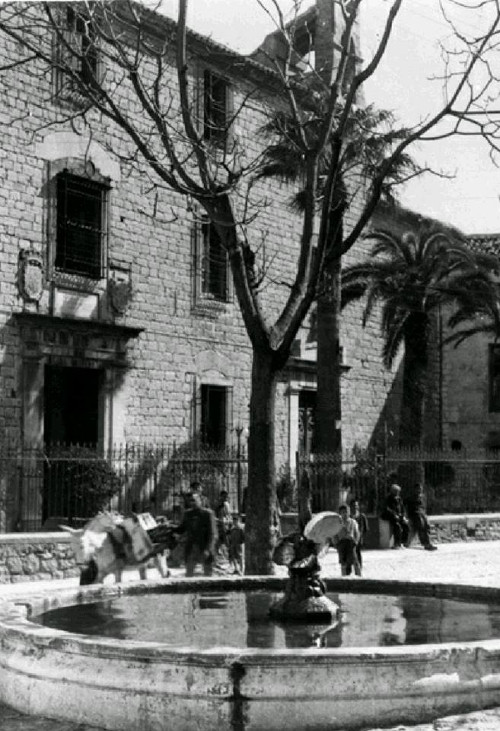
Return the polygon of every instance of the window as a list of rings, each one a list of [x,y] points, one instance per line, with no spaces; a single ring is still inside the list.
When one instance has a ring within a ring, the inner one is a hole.
[[[225,146],[229,124],[229,88],[226,80],[208,70],[204,70],[203,97],[203,135],[204,139],[218,146]]]
[[[222,302],[226,302],[229,298],[229,270],[228,255],[212,222],[205,218],[201,226],[202,241],[201,264],[201,292],[202,296]]]
[[[221,449],[227,447],[228,419],[229,397],[228,396],[229,389],[224,386],[212,385],[201,385],[201,413],[200,434],[202,446],[215,449]]]
[[[89,18],[75,7],[68,4],[65,8],[61,20],[61,34],[58,40],[57,57],[56,61],[63,67],[72,69],[80,78],[83,83],[87,84],[98,75],[99,56],[95,40],[95,35]],[[60,95],[68,95],[73,98],[78,92],[73,86],[72,80],[58,68],[56,72],[56,92]]]
[[[55,269],[62,271],[98,279],[102,276],[102,269],[105,233],[105,204],[108,187],[103,184],[70,174],[65,171],[57,175],[57,219]]]
[[[493,344],[489,346],[489,412],[500,412],[500,345],[495,345]]]

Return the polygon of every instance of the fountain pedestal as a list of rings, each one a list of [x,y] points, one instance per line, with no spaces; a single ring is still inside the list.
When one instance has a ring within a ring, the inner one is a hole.
[[[293,544],[293,560],[288,564],[289,574],[284,596],[272,605],[269,611],[271,617],[284,621],[299,621],[330,622],[337,615],[339,608],[335,603],[326,596],[326,587],[320,577],[320,565],[318,560],[316,544],[301,535],[296,535]]]

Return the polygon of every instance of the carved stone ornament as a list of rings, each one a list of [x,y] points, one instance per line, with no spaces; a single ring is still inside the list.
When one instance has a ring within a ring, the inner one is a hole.
[[[21,266],[20,277],[20,291],[21,295],[26,301],[39,302],[43,292],[44,274],[43,257],[38,252],[30,250],[23,250],[20,255],[20,262]]]
[[[132,294],[132,284],[129,278],[123,279],[111,278],[108,284],[109,301],[114,312],[119,315],[123,315],[129,306]]]

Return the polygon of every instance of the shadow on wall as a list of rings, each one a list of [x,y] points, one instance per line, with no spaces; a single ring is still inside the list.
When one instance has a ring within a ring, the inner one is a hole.
[[[241,493],[247,478],[247,468],[246,455],[242,453],[238,456],[236,449],[230,448],[220,450],[200,448],[199,439],[195,438],[180,445],[126,445],[126,451],[121,460],[122,469],[126,474],[124,487],[118,506],[121,511],[149,512],[174,518],[184,510],[184,499],[189,491],[192,482],[197,481],[202,484],[203,492],[210,507],[215,508],[222,490],[227,490],[231,507],[236,511],[238,503],[238,486]]]
[[[386,398],[385,403],[374,428],[372,434],[368,447],[382,454],[387,448],[398,446],[399,442],[399,429],[401,414],[403,379],[403,361],[401,361],[392,383],[391,388]]]

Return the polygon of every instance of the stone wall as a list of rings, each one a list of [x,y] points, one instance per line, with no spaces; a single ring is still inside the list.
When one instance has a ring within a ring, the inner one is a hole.
[[[223,386],[228,390],[227,442],[236,444],[235,427],[248,425],[252,352],[235,296],[224,302],[200,301],[197,292],[199,232],[199,211],[184,195],[153,186],[149,169],[124,161],[132,158],[131,144],[121,130],[90,112],[87,129],[75,133],[64,101],[54,98],[53,78],[35,63],[16,65],[21,51],[16,43],[4,38],[0,48],[0,61],[7,69],[0,80],[3,105],[0,114],[3,154],[0,169],[5,185],[0,194],[0,271],[0,436],[40,447],[45,437],[46,367],[98,368],[103,376],[99,399],[99,438],[102,443],[143,442],[188,447],[200,432],[202,386]],[[342,384],[344,447],[366,446],[395,432],[391,419],[401,397],[397,363],[391,372],[382,367],[379,317],[361,327],[362,303],[355,303],[344,310],[341,335],[347,369]],[[99,281],[89,283],[78,276],[62,277],[55,267],[54,178],[65,167],[77,175],[85,163],[110,180],[111,188],[106,208],[107,224],[106,270]],[[256,183],[247,233],[256,254],[256,268],[266,272],[270,284],[262,287],[263,310],[269,323],[276,317],[288,295],[295,268],[301,229],[300,217],[290,208],[291,187],[276,180]],[[258,132],[266,120],[265,110],[277,102],[265,77],[251,78],[234,64],[221,70],[231,78],[235,109],[243,105],[232,133],[244,151],[246,161],[259,158],[264,142]],[[291,419],[290,383],[285,379],[279,382],[276,409],[276,465],[285,466],[296,452],[291,446],[299,425]],[[21,515],[22,477],[3,491],[0,473],[0,531],[32,528],[39,511]],[[20,286],[20,262],[27,251],[38,253],[43,263],[43,291],[38,301],[27,301]],[[117,313],[110,304],[108,285],[117,274],[129,277],[132,293],[128,309]],[[171,94],[173,116],[178,113],[176,78],[170,57],[163,92],[167,100]],[[367,257],[371,245],[361,238],[345,258],[345,265]],[[95,331],[75,334],[67,323],[84,312]],[[115,333],[116,349],[102,325],[137,329],[126,342]],[[28,327],[15,318],[22,312],[47,318]],[[346,230],[352,227],[362,202],[356,197],[346,221]],[[315,390],[315,378],[299,380],[299,390]],[[111,148],[124,160],[120,166],[107,152]],[[305,342],[310,325],[307,321],[298,338]],[[105,73],[111,85],[115,71],[110,67]],[[129,95],[130,115],[138,113]],[[123,95],[129,94],[128,86],[119,84]],[[75,311],[64,309],[74,302]],[[91,317],[87,309],[94,302]]]
[[[71,535],[59,532],[49,533],[25,533],[0,535],[0,583],[16,583],[41,580],[62,579],[79,576],[79,569],[71,542]],[[432,541],[436,543],[447,543],[465,541],[477,541],[500,540],[500,513],[480,514],[429,516]],[[380,548],[379,521],[376,516],[370,516],[366,544],[366,548]],[[285,513],[281,518],[283,535],[296,530],[296,513]]]
[[[434,516],[429,516],[429,522],[431,526],[431,539],[437,543],[446,543],[460,541],[477,541],[500,540],[500,514],[496,513],[491,513],[487,514],[448,515]]]
[[[79,575],[79,570],[71,543],[71,536],[60,532],[50,532],[52,533],[14,534],[0,535],[0,583],[14,583],[40,580],[63,579]]]

